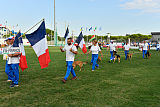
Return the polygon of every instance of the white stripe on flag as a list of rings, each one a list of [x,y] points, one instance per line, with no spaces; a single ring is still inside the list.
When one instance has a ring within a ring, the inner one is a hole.
[[[34,45],[32,46],[34,50],[38,57],[43,54],[46,53],[46,49],[48,49],[47,41],[45,37],[44,39],[41,40]]]
[[[84,39],[83,37],[79,45],[81,49],[83,48],[83,44],[85,44]]]
[[[23,56],[25,56],[25,52],[23,43],[20,43],[19,46]]]

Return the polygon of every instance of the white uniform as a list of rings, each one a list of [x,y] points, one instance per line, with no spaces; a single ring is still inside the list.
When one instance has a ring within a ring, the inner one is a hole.
[[[143,50],[148,50],[148,43],[145,43],[143,46]]]
[[[160,44],[157,44],[157,48],[160,48]]]
[[[70,51],[71,47],[73,51],[77,51],[77,50],[76,46],[72,45],[68,46],[70,45],[65,45],[65,48],[64,46],[63,51],[66,51],[66,61],[74,61],[75,55],[75,54]]]
[[[8,60],[8,64],[16,64],[20,63],[19,58],[20,60],[19,56],[15,57],[8,57],[7,62]],[[9,45],[9,48],[13,46],[11,45]]]
[[[95,47],[93,44],[90,50],[92,51],[92,54],[98,54],[101,50],[99,46],[97,44]]]
[[[109,46],[110,47],[110,51],[116,51],[116,44],[114,44],[110,43]]]
[[[124,49],[128,51],[130,49],[130,45],[128,44],[129,45],[124,45]]]

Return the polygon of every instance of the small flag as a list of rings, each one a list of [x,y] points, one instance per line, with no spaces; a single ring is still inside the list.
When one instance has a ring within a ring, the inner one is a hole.
[[[22,71],[23,71],[28,68],[26,57],[24,47],[23,42],[20,31],[16,36],[15,39],[14,44],[13,42],[13,47],[20,47],[21,52],[20,61],[19,65]]]
[[[83,27],[81,27],[80,31],[83,31]]]
[[[86,33],[88,29],[86,26]]]
[[[69,28],[67,27],[64,38],[65,38],[65,44],[67,44],[67,40],[70,36],[69,35]]]
[[[94,31],[98,30],[97,29],[97,27],[95,27]]]
[[[50,58],[48,47],[47,42],[47,40],[45,36],[46,34],[45,22],[43,21],[39,28],[37,30],[30,34],[26,34],[26,36],[31,45],[38,57],[39,62],[41,67],[41,69],[48,67],[49,62],[51,61]]]
[[[92,26],[89,30],[90,32],[92,30]]]
[[[67,26],[66,32],[64,38],[66,39],[69,34],[69,30]]]
[[[93,35],[89,41],[90,42],[95,39],[95,35]]]
[[[84,54],[88,51],[87,50],[84,39],[82,32],[81,32],[76,41],[75,40],[75,44],[79,45],[82,50]]]

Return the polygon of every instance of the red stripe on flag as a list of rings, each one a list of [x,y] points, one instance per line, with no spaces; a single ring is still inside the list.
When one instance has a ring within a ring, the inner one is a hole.
[[[83,46],[82,50],[84,54],[87,52],[87,49],[85,44],[83,44]]]
[[[23,71],[28,68],[27,61],[26,60],[26,56],[21,55],[20,60],[20,64],[19,65],[22,71]]]
[[[48,67],[49,62],[51,61],[50,58],[49,51],[50,50],[46,49],[46,53],[43,54],[38,57],[39,62],[41,67],[41,69]]]

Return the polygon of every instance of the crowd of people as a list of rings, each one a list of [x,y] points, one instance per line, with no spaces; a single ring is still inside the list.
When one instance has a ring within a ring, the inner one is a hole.
[[[12,82],[11,83],[10,87],[16,87],[20,85],[18,85],[19,77],[19,60],[20,54],[9,54],[7,55],[3,55],[3,60],[6,60],[6,64],[5,71],[8,77],[8,82]],[[78,52],[77,47],[72,44],[72,38],[68,38],[67,40],[67,44],[64,48],[60,47],[61,52],[66,52],[66,57],[67,71],[65,76],[63,80],[61,81],[65,84],[70,74],[71,73],[73,77],[72,80],[78,79],[77,78],[76,74],[73,68],[74,58],[75,60],[75,55],[79,53]],[[101,52],[101,47],[96,40],[93,40],[91,46],[90,44],[89,51],[86,53],[88,54],[92,53],[92,57],[91,61],[92,67],[92,71],[94,71],[99,68],[99,66],[97,62],[99,55],[100,52],[101,56],[102,57],[103,57],[102,50]],[[108,62],[113,62],[113,61],[115,58],[114,54],[117,50],[118,51],[117,45],[112,41],[111,42],[108,46],[107,50],[111,49],[110,50],[110,56],[111,54],[110,61]],[[125,56],[125,60],[127,60],[130,48],[130,46],[126,41],[123,46]],[[148,42],[147,44],[145,40],[144,43],[143,47],[142,45],[143,54],[143,58],[145,58],[145,56],[150,48]],[[10,37],[5,40],[7,45],[6,47],[10,48],[13,47],[14,39],[13,37]],[[157,51],[160,51],[160,46],[158,43],[157,46]]]
[[[67,70],[66,74],[63,80],[61,81],[64,83],[66,83],[67,79],[69,76],[70,72],[71,72],[73,77],[72,80],[73,80],[77,79],[76,74],[74,70],[72,65],[74,61],[75,55],[78,54],[77,48],[72,43],[72,38],[68,38],[67,44],[64,48],[60,47],[61,52],[65,52],[66,50],[66,56]],[[97,62],[98,58],[100,52],[102,58],[103,56],[101,49],[101,44],[100,46],[96,40],[93,40],[91,45],[91,42],[90,45],[88,48],[89,48],[89,52],[87,52],[87,54],[92,53],[92,57],[91,61],[92,67],[92,71],[94,71],[99,68],[99,66]],[[116,44],[112,41],[111,42],[108,47],[107,50],[111,49],[110,50],[110,55],[111,53],[110,61],[108,62],[112,62],[115,59],[114,52],[116,52],[118,49]],[[130,46],[127,42],[125,43],[124,43],[123,47],[125,56],[125,60],[127,60],[130,48]],[[145,56],[150,48],[150,47],[146,41],[144,41],[144,45],[142,46],[143,54],[143,58],[145,58]],[[160,48],[157,47],[158,51]]]

